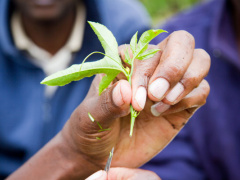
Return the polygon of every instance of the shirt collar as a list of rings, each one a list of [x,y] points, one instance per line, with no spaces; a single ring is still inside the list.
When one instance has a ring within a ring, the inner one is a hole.
[[[235,65],[240,68],[239,54],[238,53],[237,44],[233,27],[233,23],[231,19],[230,14],[229,6],[227,2],[227,0],[216,0],[218,4],[218,7],[216,8],[216,12],[212,25],[210,35],[210,45],[213,51],[213,55],[216,57],[220,57],[220,56],[229,61]]]
[[[75,21],[72,32],[67,42],[63,48],[67,48],[69,51],[74,52],[75,52],[81,49],[84,33],[85,24],[86,16],[86,9],[83,3],[82,3],[78,5],[76,20]],[[34,43],[28,37],[24,31],[21,21],[19,13],[15,12],[12,17],[11,22],[11,27],[13,38],[14,41],[17,48],[21,50],[28,50]]]

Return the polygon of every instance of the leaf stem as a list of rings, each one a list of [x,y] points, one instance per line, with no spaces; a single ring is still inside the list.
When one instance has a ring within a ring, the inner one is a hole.
[[[134,110],[132,105],[130,105],[131,116],[130,127],[130,135],[129,133],[130,137],[132,137],[134,125],[136,117],[134,115],[135,110]]]
[[[122,71],[126,77],[129,77],[129,74],[125,69],[122,64],[118,62],[118,61],[107,55],[103,53],[98,51],[95,51],[91,53],[86,57],[85,58],[81,64],[80,70],[78,71],[81,71],[82,66],[89,57],[94,54],[100,54],[105,56],[111,59],[119,65],[121,66],[122,70]]]
[[[136,117],[138,116],[140,112],[138,112],[134,109],[132,105],[130,105],[131,116],[130,127],[130,137],[132,137],[134,125]],[[134,61],[136,57],[137,56],[134,56],[131,61],[131,69],[128,79],[128,81],[131,87],[132,83],[132,78],[131,80],[134,68]]]

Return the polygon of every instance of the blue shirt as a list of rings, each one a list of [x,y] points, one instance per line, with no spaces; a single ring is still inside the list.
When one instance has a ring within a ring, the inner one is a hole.
[[[92,78],[86,78],[78,82],[74,82],[58,89],[53,97],[49,99],[44,96],[44,86],[40,85],[40,81],[44,79],[45,75],[44,72],[29,61],[27,56],[16,48],[12,40],[9,23],[13,7],[10,0],[1,0],[0,3],[0,180],[7,176],[19,167],[32,156],[55,135],[61,130],[63,126],[70,116],[73,111],[81,102],[88,91]],[[132,35],[137,31],[142,32],[149,28],[149,20],[147,15],[142,6],[135,0],[85,0],[87,12],[87,20],[99,22],[107,26],[114,34],[119,44],[128,43]],[[82,49],[74,55],[73,64],[80,63],[90,53],[94,51],[103,51],[100,43],[90,26],[86,23]],[[103,56],[91,56],[90,61],[99,59]]]
[[[176,30],[185,30],[191,33],[195,37],[196,43],[196,48],[203,48],[210,54],[212,62],[210,71],[206,79],[207,79],[210,85],[211,89],[206,105],[199,109],[180,133],[165,149],[146,165],[142,168],[153,170],[164,180],[201,180],[205,179],[218,180],[240,180],[240,119],[239,115],[240,111],[240,61],[235,34],[233,27],[233,23],[230,17],[230,12],[229,5],[227,0],[215,0],[204,4],[199,5],[190,10],[180,14],[168,21],[162,28],[166,30],[170,33]],[[160,39],[153,42],[158,43]]]

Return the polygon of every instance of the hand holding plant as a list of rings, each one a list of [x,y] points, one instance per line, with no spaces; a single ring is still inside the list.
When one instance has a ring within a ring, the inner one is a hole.
[[[114,41],[108,42],[110,38],[102,38],[106,35],[101,35],[101,42],[105,50],[105,57],[99,61],[74,65],[68,69],[53,75],[43,81],[45,83],[51,85],[64,85],[73,80],[78,80],[84,77],[100,73],[106,74],[106,77],[101,74],[96,76],[85,99],[76,109],[60,133],[63,138],[63,143],[68,145],[71,152],[77,156],[83,157],[90,166],[94,165],[100,168],[104,167],[107,158],[113,146],[115,147],[112,166],[138,167],[145,163],[158,153],[168,144],[187,122],[197,109],[202,106],[205,102],[209,92],[209,85],[203,78],[207,75],[210,65],[210,59],[207,53],[200,49],[194,49],[194,38],[188,33],[184,31],[177,31],[170,35],[156,46],[150,46],[150,50],[144,46],[144,52],[138,51],[140,41],[136,43],[136,33],[131,40],[130,46],[126,45],[120,47],[119,50],[115,50],[116,42]],[[101,124],[103,129],[112,129],[109,131],[99,131],[99,126],[95,123],[89,120],[88,112]],[[120,56],[126,63],[131,65],[131,72],[127,67],[122,65],[118,52],[120,52]],[[136,118],[134,131],[130,131],[130,123],[132,130],[133,123],[128,120],[132,118]],[[109,84],[116,78],[118,81],[109,86]],[[95,29],[96,34],[101,34],[101,32]],[[129,136],[129,132],[133,132],[131,139]],[[150,34],[156,34],[153,29]],[[124,80],[122,73],[127,77]],[[140,58],[148,58],[143,61]],[[138,117],[138,111],[141,111]]]

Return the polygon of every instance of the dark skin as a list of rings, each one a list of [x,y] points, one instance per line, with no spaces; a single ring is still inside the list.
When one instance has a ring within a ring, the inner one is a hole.
[[[70,33],[71,33],[75,18],[76,14],[76,8],[77,0],[49,0],[49,4],[43,5],[36,2],[39,0],[13,0],[17,8],[20,12],[23,24],[24,29],[26,33],[35,44],[49,52],[50,54],[54,55],[60,48],[64,46],[69,37]]]
[[[195,49],[195,41],[193,36],[185,31],[176,31],[170,35],[156,46],[149,47],[161,49],[154,57],[144,61],[136,61],[135,68],[132,79],[132,86],[119,75],[117,81],[108,88],[99,97],[98,90],[98,86],[102,75],[97,75],[93,82],[85,99],[75,110],[61,131],[47,144],[29,160],[7,179],[51,179],[83,179],[100,169],[104,168],[111,149],[114,145],[115,149],[112,163],[112,167],[126,167],[135,168],[142,165],[151,159],[165,147],[179,132],[196,110],[204,104],[209,93],[210,88],[207,82],[204,78],[208,73],[210,66],[210,57],[203,49]],[[70,30],[66,26],[67,21],[64,17],[71,19],[73,7],[77,4],[75,0],[15,0],[23,18],[25,30],[29,36],[36,44],[52,53],[61,48],[69,35]],[[136,120],[134,132],[132,138],[129,137],[130,103],[135,110],[142,111]],[[99,121],[104,128],[111,128],[110,131],[99,132],[99,127],[91,122],[86,112],[91,113],[95,119]],[[169,107],[157,115],[153,115],[151,111],[152,104],[158,105],[158,109],[162,107],[162,102]],[[160,81],[168,84],[165,93],[154,86],[152,86]],[[52,3],[51,6],[40,6],[40,8],[31,5],[35,2],[47,2]],[[125,45],[119,48],[119,54],[123,60],[124,58]],[[183,90],[176,96],[172,96],[180,90],[171,91],[179,84]],[[141,92],[139,97],[136,95],[140,88]],[[62,39],[61,41],[53,42],[58,38]],[[54,38],[48,36],[50,32]],[[49,48],[53,44],[54,50]],[[101,137],[101,140],[97,140],[96,137]],[[60,27],[66,30],[59,30]],[[48,10],[52,7],[52,11]],[[58,28],[54,27],[58,24]]]

